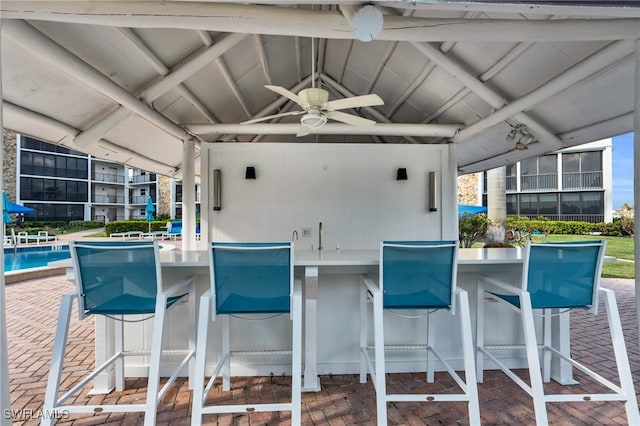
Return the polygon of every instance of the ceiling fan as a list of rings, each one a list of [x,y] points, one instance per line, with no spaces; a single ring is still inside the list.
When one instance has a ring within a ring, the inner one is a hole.
[[[297,95],[281,86],[265,85],[266,88],[293,101],[303,109],[282,113],[254,119],[243,122],[240,124],[249,124],[286,116],[302,115],[300,120],[301,126],[296,136],[300,137],[310,134],[312,129],[320,128],[330,119],[360,127],[368,127],[374,125],[375,121],[339,111],[345,109],[383,105],[383,100],[377,95],[373,94],[351,97],[329,101],[329,95],[326,90],[315,87],[315,63],[314,42],[312,39],[312,87],[300,91]]]

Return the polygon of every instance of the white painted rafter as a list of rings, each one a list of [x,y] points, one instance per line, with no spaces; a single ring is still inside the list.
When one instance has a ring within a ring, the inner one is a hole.
[[[609,45],[560,74],[526,95],[508,104],[496,111],[461,130],[451,141],[456,142],[462,142],[467,140],[504,120],[514,117],[531,128],[532,123],[526,124],[527,117],[518,115],[554,95],[587,78],[605,68],[609,67],[617,62],[629,59],[633,53],[633,41],[627,40],[622,40]]]
[[[339,10],[311,10],[263,5],[230,4],[224,3],[139,1],[121,2],[106,2],[84,1],[71,2],[57,1],[47,2],[4,0],[0,5],[0,12],[4,19],[20,19],[145,28],[159,27],[228,32],[237,32],[339,39],[356,39],[347,21]],[[385,16],[383,31],[375,38],[379,40],[412,41],[556,41],[560,40],[579,41],[635,39],[640,38],[640,22],[637,18],[603,19],[526,20],[508,19],[445,19],[396,16]],[[162,14],[156,13],[161,8]]]
[[[23,22],[10,20],[3,23],[3,35],[8,37],[46,62],[56,67],[95,90],[110,98],[180,140],[185,140],[192,137],[180,127],[136,98],[130,93],[116,84],[94,68],[82,61],[77,57],[51,40],[31,26]]]
[[[131,113],[126,107],[118,107],[117,109],[76,136],[75,143],[79,146],[86,146],[96,142],[106,135],[111,129],[129,117]],[[151,65],[153,69],[161,75],[165,76],[171,72],[142,41],[135,34],[131,29],[125,28],[116,28],[138,51],[141,58]],[[204,117],[210,121],[214,122],[218,121],[202,102],[185,87],[180,83],[176,88],[196,109],[202,113]]]
[[[370,127],[361,127],[339,123],[327,123],[321,127],[313,130],[311,134],[340,135],[369,135],[392,136],[451,137],[463,126],[458,124],[438,125],[429,125],[409,123],[396,123],[390,124],[378,123]],[[210,134],[297,134],[300,125],[296,123],[255,123],[251,124],[228,123],[224,124],[186,124],[185,128],[197,135],[201,135],[204,140],[208,139],[202,135]]]

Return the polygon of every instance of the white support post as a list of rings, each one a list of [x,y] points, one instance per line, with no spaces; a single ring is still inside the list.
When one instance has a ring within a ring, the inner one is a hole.
[[[182,250],[195,250],[196,246],[196,226],[195,199],[196,195],[195,188],[195,142],[192,138],[183,141],[183,159],[182,182],[183,198],[182,221]]]
[[[317,372],[317,314],[318,292],[318,266],[305,266],[304,287],[304,349],[305,353],[304,362],[304,380],[302,390],[306,392],[319,391],[320,387],[319,378]]]
[[[8,344],[6,322],[5,297],[5,284],[4,273],[0,279],[0,426],[10,426],[12,423],[10,416],[1,415],[8,411],[10,413],[10,396],[9,377],[8,354]],[[0,58],[0,101],[2,98],[2,63]],[[0,102],[0,130],[4,131],[2,119],[3,115],[2,106],[3,102]],[[4,150],[0,148],[0,165],[3,164],[4,154]],[[0,264],[4,264],[4,250],[0,251]],[[4,181],[3,174],[0,174],[0,186],[4,187]],[[3,148],[3,134],[0,134],[0,141]],[[2,227],[2,236],[4,241],[4,227]],[[2,25],[0,19],[0,30]]]
[[[640,205],[640,39],[635,41],[635,65],[634,108],[634,165],[633,170],[634,180],[634,224],[640,223],[640,212],[637,210]],[[636,301],[636,308],[639,326],[640,324],[640,288],[637,284],[640,277],[640,250],[636,249],[634,256],[634,266],[636,281],[635,289]],[[636,232],[634,235],[634,241],[635,247],[640,247],[640,234]]]

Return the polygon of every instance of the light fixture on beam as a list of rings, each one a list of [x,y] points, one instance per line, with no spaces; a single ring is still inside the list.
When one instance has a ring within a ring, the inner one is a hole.
[[[380,10],[373,5],[366,5],[356,10],[351,18],[352,31],[360,41],[367,42],[374,40],[377,35],[383,30],[383,16]]]
[[[530,132],[526,125],[522,124],[517,124],[512,126],[509,132],[506,137],[506,141],[509,143],[515,143],[515,149],[520,151],[528,149],[528,145],[536,141],[534,136]]]

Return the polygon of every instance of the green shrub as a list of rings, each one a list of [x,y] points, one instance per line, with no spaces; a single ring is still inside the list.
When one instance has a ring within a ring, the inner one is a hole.
[[[630,236],[634,236],[634,226],[633,217],[626,217],[619,218],[615,218],[613,222],[605,223],[598,223],[599,230],[603,235],[608,236],[616,236],[621,237]]]
[[[72,220],[74,221],[69,221],[68,227],[75,228],[89,228],[87,229],[99,228],[103,227],[105,225],[104,222],[100,221],[90,221]]]
[[[459,236],[461,247],[469,248],[476,242],[484,239],[489,225],[491,223],[486,214],[466,214],[465,212],[459,220]]]
[[[514,216],[507,218],[507,229],[518,231],[522,234],[542,233],[546,235],[551,234],[559,234],[582,235],[601,230],[601,226],[590,222],[570,221],[553,221],[543,217],[536,219],[529,219],[525,217]]]
[[[67,225],[67,221],[28,221],[25,217],[25,227],[36,228],[43,228],[47,227],[52,228],[59,228],[63,227]]]
[[[153,231],[161,231],[166,229],[166,221],[156,221],[148,222],[145,220],[138,220],[114,221],[110,222],[105,225],[105,234],[108,236],[114,233],[133,231],[149,232],[149,228]]]

